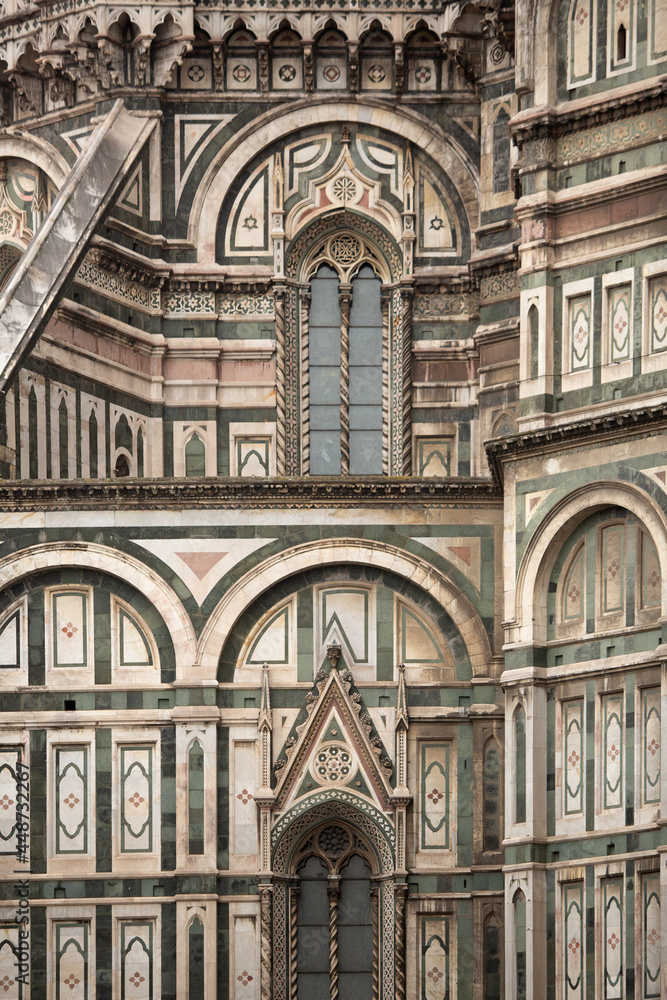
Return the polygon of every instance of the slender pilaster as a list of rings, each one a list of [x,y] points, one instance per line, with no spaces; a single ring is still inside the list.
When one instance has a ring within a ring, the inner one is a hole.
[[[381,295],[382,327],[382,402],[383,410],[382,433],[382,470],[385,475],[390,474],[389,444],[390,424],[390,399],[389,394],[390,390],[389,371],[390,343],[390,310],[391,292],[383,288]]]
[[[341,474],[346,476],[349,472],[349,338],[349,329],[351,298],[351,287],[347,285],[341,285],[339,294],[341,315],[341,367],[340,390],[340,414],[341,432],[340,436],[341,458]]]
[[[373,1000],[379,1000],[380,994],[380,941],[379,937],[380,927],[380,890],[378,885],[372,885],[370,889],[371,911],[372,941],[372,996]]]

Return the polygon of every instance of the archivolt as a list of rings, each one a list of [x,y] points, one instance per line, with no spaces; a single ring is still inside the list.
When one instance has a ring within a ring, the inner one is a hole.
[[[69,174],[71,169],[61,154],[48,142],[37,136],[24,133],[21,137],[10,135],[0,136],[0,159],[15,157],[29,161],[42,170],[59,189],[63,184]]]
[[[364,564],[393,572],[409,580],[430,594],[450,616],[460,633],[469,654],[473,675],[485,673],[491,654],[489,641],[480,617],[464,595],[438,570],[407,551],[378,542],[370,545],[363,539],[348,538],[344,539],[320,539],[277,554],[253,568],[230,588],[210,616],[202,632],[198,646],[194,669],[201,680],[216,678],[220,654],[239,616],[259,595],[281,580],[310,567],[331,564]]]
[[[132,556],[98,544],[79,542],[53,542],[20,550],[0,560],[0,590],[26,576],[45,570],[75,567],[101,571],[128,582],[143,594],[153,605],[162,617],[173,641],[176,664],[177,679],[183,679],[186,668],[193,659],[196,640],[194,631],[184,607],[175,593],[162,578]]]
[[[347,101],[338,98],[305,101],[291,104],[289,110],[279,108],[268,112],[253,121],[231,138],[213,159],[202,180],[195,197],[190,215],[188,235],[198,249],[200,263],[215,261],[216,233],[220,208],[236,179],[246,168],[248,163],[261,150],[310,124],[324,125],[328,122],[359,123],[365,127],[378,127],[412,143],[435,160],[449,176],[465,204],[471,231],[476,228],[478,215],[479,176],[472,161],[458,143],[423,116],[405,108],[389,109],[370,100]]]

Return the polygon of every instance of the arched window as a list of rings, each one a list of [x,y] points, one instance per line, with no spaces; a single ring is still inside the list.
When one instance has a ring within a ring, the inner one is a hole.
[[[129,423],[125,414],[122,413],[115,426],[115,449],[123,448],[131,453],[133,449],[133,438],[131,429]]]
[[[29,462],[29,476],[34,479],[38,478],[38,411],[36,391],[34,385],[31,386],[28,398],[28,440]]]
[[[98,478],[98,429],[97,420],[94,410],[91,410],[89,417],[88,432],[89,460],[89,474],[90,478]]]
[[[515,712],[514,721],[515,763],[514,773],[515,777],[515,808],[514,823],[524,823],[526,819],[526,716],[523,707],[519,706]]]
[[[206,451],[204,443],[195,432],[188,441],[185,447],[185,470],[186,476],[205,476],[205,455]]]
[[[493,128],[493,193],[500,193],[508,190],[510,181],[510,145],[509,114],[502,106],[495,116]]]
[[[488,851],[499,851],[501,841],[501,792],[500,753],[498,745],[495,739],[490,739],[486,745],[484,753],[484,776],[483,799],[484,832],[483,837],[483,850]]]
[[[500,921],[493,913],[487,919],[484,925],[484,942],[483,946],[484,962],[484,1000],[501,1000],[501,943],[502,939]]]
[[[141,477],[144,475],[144,431],[140,428],[137,433],[137,475]]]
[[[347,88],[348,82],[348,53],[346,40],[342,33],[336,30],[327,30],[319,37],[316,47],[316,74],[317,88],[324,90],[343,90]]]
[[[61,400],[58,411],[58,420],[59,426],[58,430],[59,450],[59,476],[62,480],[68,478],[69,470],[68,426],[69,421],[66,401],[64,397]]]
[[[515,931],[515,956],[516,996],[517,1000],[525,1000],[526,996],[526,917],[526,901],[523,892],[519,888],[513,899]]]
[[[530,379],[538,378],[539,370],[539,313],[535,304],[532,304],[528,311],[528,329],[530,341]]]
[[[383,437],[383,326],[381,296],[381,282],[370,265],[363,264],[349,286],[342,286],[337,271],[326,263],[319,267],[311,281],[311,302],[309,322],[310,430],[310,473],[323,475],[356,474],[381,474],[383,469],[382,443]]]

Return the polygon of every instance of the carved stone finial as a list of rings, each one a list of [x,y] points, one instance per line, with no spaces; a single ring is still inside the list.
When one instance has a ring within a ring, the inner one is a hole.
[[[341,143],[345,145],[349,145],[350,141],[350,131],[348,126],[344,125],[342,128],[341,139]]]
[[[341,648],[339,644],[333,644],[327,647],[327,655],[330,662],[332,668],[337,668],[338,663],[341,651]]]

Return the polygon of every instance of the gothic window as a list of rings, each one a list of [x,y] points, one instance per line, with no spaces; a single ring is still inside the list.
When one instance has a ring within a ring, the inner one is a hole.
[[[336,988],[336,995],[363,1000],[371,1000],[373,993],[373,963],[378,944],[378,930],[372,914],[376,899],[371,882],[373,874],[368,850],[356,832],[346,824],[334,822],[322,827],[309,837],[297,853],[297,880],[295,884],[297,957],[296,968],[296,993],[312,1000],[327,1000]]]
[[[490,739],[486,744],[483,763],[484,769],[483,803],[484,819],[483,850],[488,851],[499,851],[501,842],[501,788],[500,749],[495,739]]]
[[[509,114],[505,108],[501,106],[495,117],[493,127],[493,194],[508,191],[510,178],[510,147]]]
[[[539,312],[535,304],[532,304],[528,311],[528,325],[530,341],[530,379],[537,378],[539,373]]]
[[[88,435],[89,443],[89,474],[90,478],[98,478],[98,429],[97,420],[94,410],[92,410],[89,417]]]
[[[189,926],[188,933],[188,1000],[205,1000],[204,957],[204,927],[199,917],[195,917]]]
[[[311,281],[311,304],[309,320],[309,353],[310,405],[308,417],[310,436],[310,473],[323,475],[358,474],[381,474],[383,470],[383,321],[381,301],[381,282],[370,265],[363,264],[349,285],[342,285],[337,271],[327,264],[322,264]],[[345,237],[340,237],[338,250],[343,255],[346,251]]]
[[[144,476],[144,431],[140,428],[137,433],[137,474],[140,478]]]
[[[348,80],[348,53],[345,37],[338,30],[327,30],[318,39],[316,49],[316,80],[318,89],[327,90],[343,90],[347,88]]]
[[[190,749],[188,756],[188,807],[189,855],[200,855],[204,853],[204,755],[203,750],[199,742],[195,741]]]
[[[360,51],[360,86],[361,90],[382,91],[387,92],[393,90],[393,46],[391,37],[382,30],[374,29],[365,35],[361,42]]]
[[[491,914],[487,919],[484,925],[484,1000],[500,1000],[502,995],[501,984],[501,945],[502,935],[500,922],[495,914]]]
[[[38,478],[38,415],[37,398],[34,385],[30,389],[28,400],[28,420],[29,478]]]
[[[64,479],[68,477],[69,456],[68,441],[68,424],[69,420],[66,400],[62,397],[58,410],[58,436],[59,478]]]
[[[298,90],[303,88],[303,62],[301,40],[293,30],[282,30],[272,39],[272,89],[277,90]]]
[[[523,891],[518,889],[513,899],[515,939],[515,995],[518,1000],[526,1000],[527,993],[526,966],[527,950],[526,901]]]

